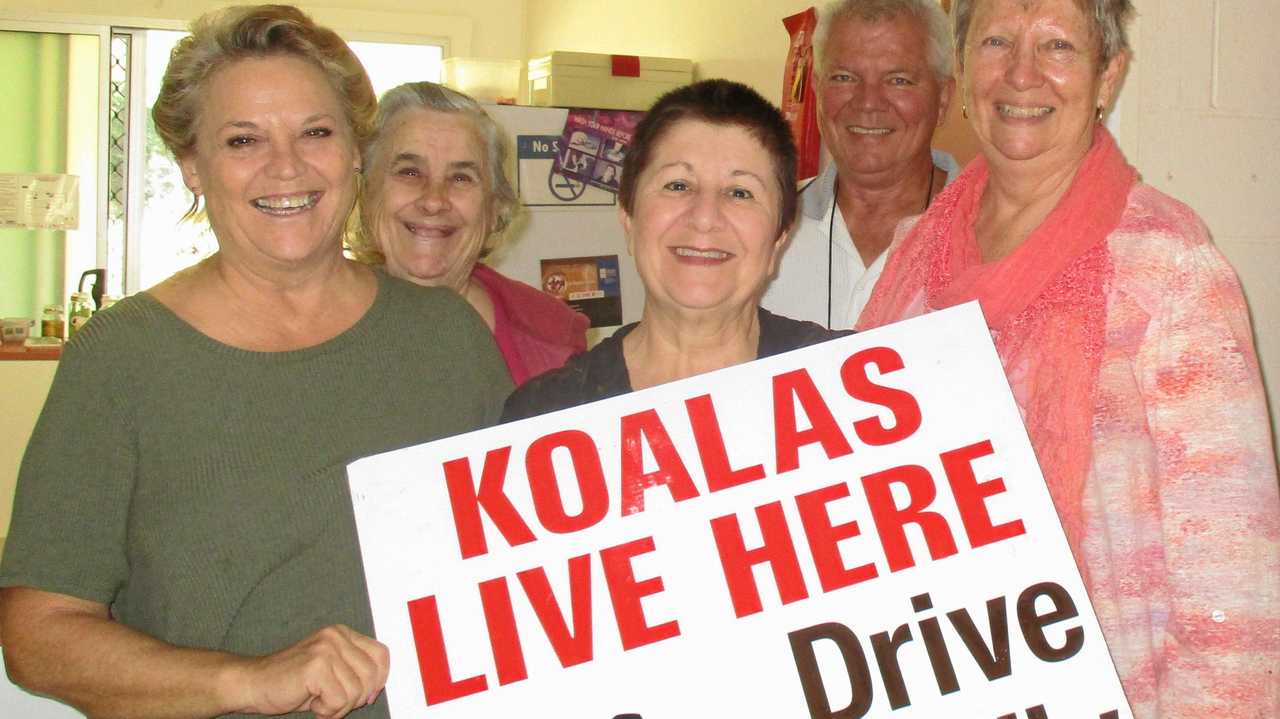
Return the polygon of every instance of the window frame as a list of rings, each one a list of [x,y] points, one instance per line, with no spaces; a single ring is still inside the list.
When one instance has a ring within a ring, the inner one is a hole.
[[[95,267],[105,267],[106,255],[106,236],[108,216],[109,136],[109,126],[110,96],[105,90],[109,85],[111,39],[109,27],[97,23],[85,22],[50,21],[33,16],[29,19],[18,17],[6,12],[0,12],[0,31],[96,36],[98,40],[98,85],[99,89],[98,106],[96,189],[95,215],[93,228]],[[64,249],[64,264],[60,289],[57,296],[66,297],[77,269],[69,266],[75,254]],[[89,228],[82,228],[78,230],[82,232]]]

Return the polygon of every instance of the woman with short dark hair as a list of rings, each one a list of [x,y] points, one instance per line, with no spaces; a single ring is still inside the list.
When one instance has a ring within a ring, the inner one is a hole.
[[[622,169],[619,217],[647,295],[641,321],[623,327],[589,352],[519,388],[507,401],[503,419],[513,420],[641,389],[809,345],[842,335],[815,324],[779,317],[759,308],[759,302],[796,215],[797,197],[794,179],[796,153],[790,130],[778,110],[749,87],[725,80],[707,80],[672,91],[658,100],[638,125]]]

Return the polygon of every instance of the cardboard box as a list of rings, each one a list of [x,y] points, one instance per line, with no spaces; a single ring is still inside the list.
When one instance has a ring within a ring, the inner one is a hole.
[[[554,52],[547,56],[530,60],[528,64],[529,104],[537,106],[576,107],[646,111],[658,97],[670,90],[692,82],[693,61],[684,59],[571,52]]]

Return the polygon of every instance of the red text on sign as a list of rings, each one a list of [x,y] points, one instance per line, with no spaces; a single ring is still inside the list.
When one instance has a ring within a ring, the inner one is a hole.
[[[955,535],[945,515],[934,506],[938,493],[934,479],[927,469],[918,465],[905,465],[864,476],[859,485],[872,518],[878,545],[889,573],[916,566],[918,560],[906,535],[909,527],[921,534],[931,559],[940,560],[958,553]],[[710,523],[735,615],[741,617],[762,611],[763,605],[753,569],[758,565],[768,566],[782,605],[806,598],[809,593],[800,570],[800,559],[781,502],[773,502],[754,509],[762,541],[759,547],[747,548],[738,514],[721,515]],[[839,543],[863,534],[855,520],[833,526],[826,506],[835,502],[853,500],[849,483],[838,483],[797,496],[794,502],[823,593],[877,577],[879,571],[874,560],[846,567],[839,550]],[[1021,519],[994,524],[985,500],[1006,490],[1000,478],[977,482],[970,462],[993,453],[990,441],[981,441],[940,455],[947,480],[969,546],[974,548],[1026,533]],[[897,486],[909,499],[903,507],[895,502],[893,488]]]

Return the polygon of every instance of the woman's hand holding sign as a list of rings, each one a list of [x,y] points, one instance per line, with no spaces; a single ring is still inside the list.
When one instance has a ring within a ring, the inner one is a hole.
[[[339,719],[355,709],[373,703],[385,684],[389,669],[389,653],[384,645],[343,625],[333,625],[321,629],[294,645],[269,656],[248,659],[234,667],[228,675],[226,686],[239,687],[243,691],[242,712],[270,715],[308,710],[320,719]]]

